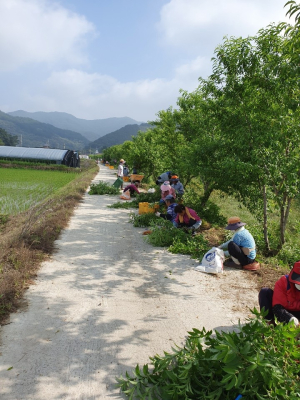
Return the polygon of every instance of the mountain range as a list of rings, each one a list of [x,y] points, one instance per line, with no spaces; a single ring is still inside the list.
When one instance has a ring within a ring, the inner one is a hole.
[[[47,146],[54,148],[80,150],[86,146],[90,141],[79,133],[69,130],[57,128],[49,124],[41,123],[29,118],[15,117],[0,111],[0,128],[3,128],[8,133],[19,138],[18,146],[31,147],[42,147]]]
[[[89,143],[87,150],[91,150],[93,151],[98,150],[100,153],[104,149],[110,147],[114,145],[121,144],[128,140],[132,140],[132,136],[136,136],[139,131],[145,131],[152,126],[146,123],[138,124],[127,125],[114,132],[112,132],[98,139],[93,142]]]
[[[138,122],[128,117],[120,118],[109,118],[101,120],[81,120],[69,114],[57,112],[47,113],[43,112],[29,113],[22,111],[18,111],[6,113],[0,111],[0,128],[3,128],[9,134],[18,137],[18,145],[26,147],[37,147],[64,148],[81,151],[100,150],[123,142],[130,139],[140,131],[144,131],[150,128],[150,124],[142,123],[127,124],[131,121]],[[97,133],[89,134],[81,134],[79,130],[87,132],[91,127],[96,130],[97,126],[98,131],[97,139],[90,142],[91,138]],[[36,116],[52,122],[54,124],[36,121]],[[58,125],[66,127],[59,129]],[[28,117],[32,115],[34,118]]]
[[[93,141],[107,134],[117,130],[129,124],[142,124],[140,122],[128,117],[112,118],[89,120],[81,119],[67,113],[61,112],[28,112],[21,110],[10,112],[8,114],[15,117],[26,117],[44,123],[50,124],[55,127],[66,130],[70,130],[81,134],[90,141]]]

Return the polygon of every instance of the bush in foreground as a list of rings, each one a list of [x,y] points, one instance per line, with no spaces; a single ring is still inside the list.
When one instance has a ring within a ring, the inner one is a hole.
[[[260,314],[254,309],[255,318],[250,320],[243,326],[239,324],[239,332],[216,332],[194,329],[189,333],[184,347],[178,347],[172,348],[172,353],[164,352],[163,356],[156,355],[150,358],[151,363],[141,367],[137,365],[131,376],[127,371],[125,377],[117,378],[118,386],[130,399],[177,400],[211,399],[234,400],[240,394],[246,399],[300,399],[300,384],[299,380],[300,366],[299,362],[300,354],[298,337],[300,329],[290,325],[279,324],[275,327],[267,325]]]

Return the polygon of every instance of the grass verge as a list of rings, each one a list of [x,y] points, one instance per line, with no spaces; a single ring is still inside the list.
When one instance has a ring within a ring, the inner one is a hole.
[[[21,214],[0,219],[0,227],[1,231],[0,242],[0,323],[4,323],[9,313],[17,309],[19,300],[34,278],[41,262],[45,260],[53,250],[54,246],[54,242],[59,236],[62,229],[66,227],[76,205],[79,203],[91,181],[98,171],[98,167],[93,163],[86,161],[81,168],[81,173],[71,182],[54,193],[53,195]]]

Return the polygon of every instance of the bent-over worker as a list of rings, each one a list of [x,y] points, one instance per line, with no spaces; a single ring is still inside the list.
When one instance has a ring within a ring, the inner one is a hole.
[[[240,218],[235,216],[228,219],[228,224],[225,229],[233,231],[234,233],[233,237],[228,241],[220,245],[219,248],[224,249],[229,249],[224,252],[226,256],[230,255],[231,259],[225,261],[224,266],[236,267],[239,266],[246,270],[258,270],[260,267],[259,263],[255,261],[256,253],[256,248],[255,241],[251,233],[244,227],[247,223],[241,222]]]

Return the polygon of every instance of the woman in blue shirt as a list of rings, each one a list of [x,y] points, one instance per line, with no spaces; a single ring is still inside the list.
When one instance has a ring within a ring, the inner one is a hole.
[[[255,261],[256,253],[256,248],[255,241],[253,237],[249,231],[243,227],[247,224],[242,222],[239,217],[230,217],[228,220],[228,224],[225,229],[234,231],[233,237],[227,242],[220,245],[219,248],[226,248],[229,250],[225,252],[225,256],[231,255],[232,260],[225,261],[224,266],[231,266],[235,267],[239,265],[246,270],[258,270],[260,267],[259,263]]]

